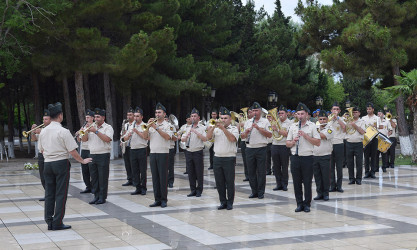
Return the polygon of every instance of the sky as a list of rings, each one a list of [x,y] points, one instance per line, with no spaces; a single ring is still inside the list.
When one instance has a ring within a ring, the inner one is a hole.
[[[281,2],[282,10],[285,16],[291,16],[293,21],[297,22],[301,22],[301,21],[297,15],[295,15],[294,10],[297,6],[298,0],[281,0]],[[275,0],[254,0],[256,9],[258,9],[263,6],[264,6],[265,9],[271,16],[274,11],[275,7]],[[333,0],[318,0],[319,3],[324,5],[328,5],[332,4]],[[245,5],[246,1],[247,0],[243,0],[242,1]]]

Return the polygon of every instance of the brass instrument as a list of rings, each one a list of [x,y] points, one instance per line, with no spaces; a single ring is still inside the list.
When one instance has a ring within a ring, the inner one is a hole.
[[[79,135],[81,139],[87,132],[90,128],[96,124],[94,121],[91,125],[79,131]]]
[[[281,122],[279,121],[279,117],[277,116],[278,110],[277,108],[272,108],[274,109],[268,110],[268,116],[269,114],[272,118],[271,125],[274,125],[278,127],[278,130],[282,130]],[[283,139],[284,137],[284,136],[279,134],[277,131],[273,131],[272,135],[275,140],[279,141]]]
[[[328,117],[328,121],[329,123],[337,117],[333,114],[330,114]]]
[[[125,124],[129,122],[128,121],[127,119],[124,119],[122,123],[122,128],[120,140],[121,142],[121,146],[122,154],[124,155],[126,151],[126,143],[124,143],[123,138],[124,135],[126,131]]]
[[[24,131],[23,130],[22,135],[27,138],[30,134],[31,133],[36,130],[41,128],[45,127],[45,124],[44,123],[28,131]]]
[[[179,124],[178,119],[174,116],[176,115],[170,114],[168,118],[168,122],[170,122],[175,128],[177,131],[179,128]]]
[[[388,121],[390,121],[392,118],[392,114],[389,112],[387,112],[385,116]]]
[[[142,124],[141,127],[143,131],[147,131],[153,124],[157,122],[157,118],[154,118],[154,120],[146,124]]]
[[[219,119],[210,119],[208,122],[209,126],[215,126],[219,123],[223,123],[224,122]]]
[[[352,127],[349,123],[350,123],[354,121],[353,112],[353,107],[346,109],[348,114],[345,121],[346,123],[346,133],[350,135],[354,134],[356,130],[356,129]]]
[[[236,126],[236,119],[237,119],[239,123],[240,121],[240,114],[238,114],[238,113],[234,111],[230,111],[231,115],[231,121],[232,119],[231,124],[234,126]]]
[[[243,115],[241,115],[243,120],[242,121],[242,122],[246,122],[248,119],[248,109],[249,109],[248,107],[245,107],[240,109],[243,113],[240,113]]]
[[[322,131],[321,126],[324,126],[328,124],[329,123],[321,123],[318,121],[315,123],[317,127],[317,130],[320,134],[321,129]]]

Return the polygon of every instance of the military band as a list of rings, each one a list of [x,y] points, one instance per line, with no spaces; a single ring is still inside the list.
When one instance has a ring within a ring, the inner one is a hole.
[[[352,110],[353,119],[347,126],[351,127],[353,132],[347,133],[346,144],[346,155],[348,168],[349,178],[349,183],[350,185],[354,184],[361,185],[362,181],[363,163],[363,144],[364,134],[366,129],[366,125],[364,120],[360,119],[360,112],[357,107],[353,107]],[[356,168],[356,174],[354,173]]]
[[[344,145],[343,141],[345,137],[346,128],[345,125],[344,118],[339,115],[341,111],[339,104],[335,102],[332,107],[331,112],[332,112],[331,121],[328,121],[334,132],[332,142],[333,146],[333,150],[331,158],[331,165],[330,188],[330,192],[336,191],[340,192],[344,191],[342,187],[343,174],[344,152]]]
[[[373,138],[369,143],[364,149],[364,160],[365,174],[364,178],[376,178],[375,173],[376,171],[377,173],[377,156],[378,142],[377,138]],[[366,108],[367,112],[367,116],[361,117],[365,124],[365,128],[372,126],[373,127],[377,129],[383,128],[379,126],[379,121],[378,117],[374,114],[374,106],[372,103],[368,103]]]
[[[124,122],[122,126],[123,126],[120,136],[121,136],[121,143],[122,151],[127,178],[127,182],[121,185],[124,186],[128,186],[132,185],[132,171],[130,157],[130,141],[128,140],[124,140],[124,138],[130,127],[133,125],[134,121],[134,112],[133,108],[130,107],[127,112],[126,116],[126,120]]]

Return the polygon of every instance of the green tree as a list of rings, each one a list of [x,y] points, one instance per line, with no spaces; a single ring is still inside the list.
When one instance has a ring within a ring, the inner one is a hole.
[[[336,1],[330,6],[323,6],[312,0],[308,1],[305,7],[300,0],[296,12],[301,18],[304,23],[300,35],[301,41],[308,45],[304,53],[320,52],[320,58],[324,63],[325,68],[348,75],[374,79],[384,78],[394,84],[399,84],[393,76],[399,75],[400,68],[415,64],[411,59],[415,58],[417,47],[417,38],[415,34],[417,22],[417,2],[413,0],[368,0],[346,1]],[[396,101],[401,150],[404,155],[412,154],[412,148],[409,137],[409,132],[406,126],[404,114],[403,99],[400,95]]]

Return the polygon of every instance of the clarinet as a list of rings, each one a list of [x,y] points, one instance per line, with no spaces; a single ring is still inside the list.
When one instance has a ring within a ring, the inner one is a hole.
[[[297,142],[296,147],[296,151],[295,155],[298,156],[298,151],[299,147],[300,137],[299,140]],[[299,132],[301,129],[301,119],[299,122]]]
[[[191,133],[190,135],[187,142],[186,147],[187,148],[189,148],[191,136]],[[192,129],[194,125],[194,121],[192,121],[192,127],[191,127]]]
[[[246,142],[246,144],[249,144],[250,142],[250,138],[252,130],[251,130],[249,134],[248,135]],[[252,126],[255,122],[255,116],[252,121]]]

